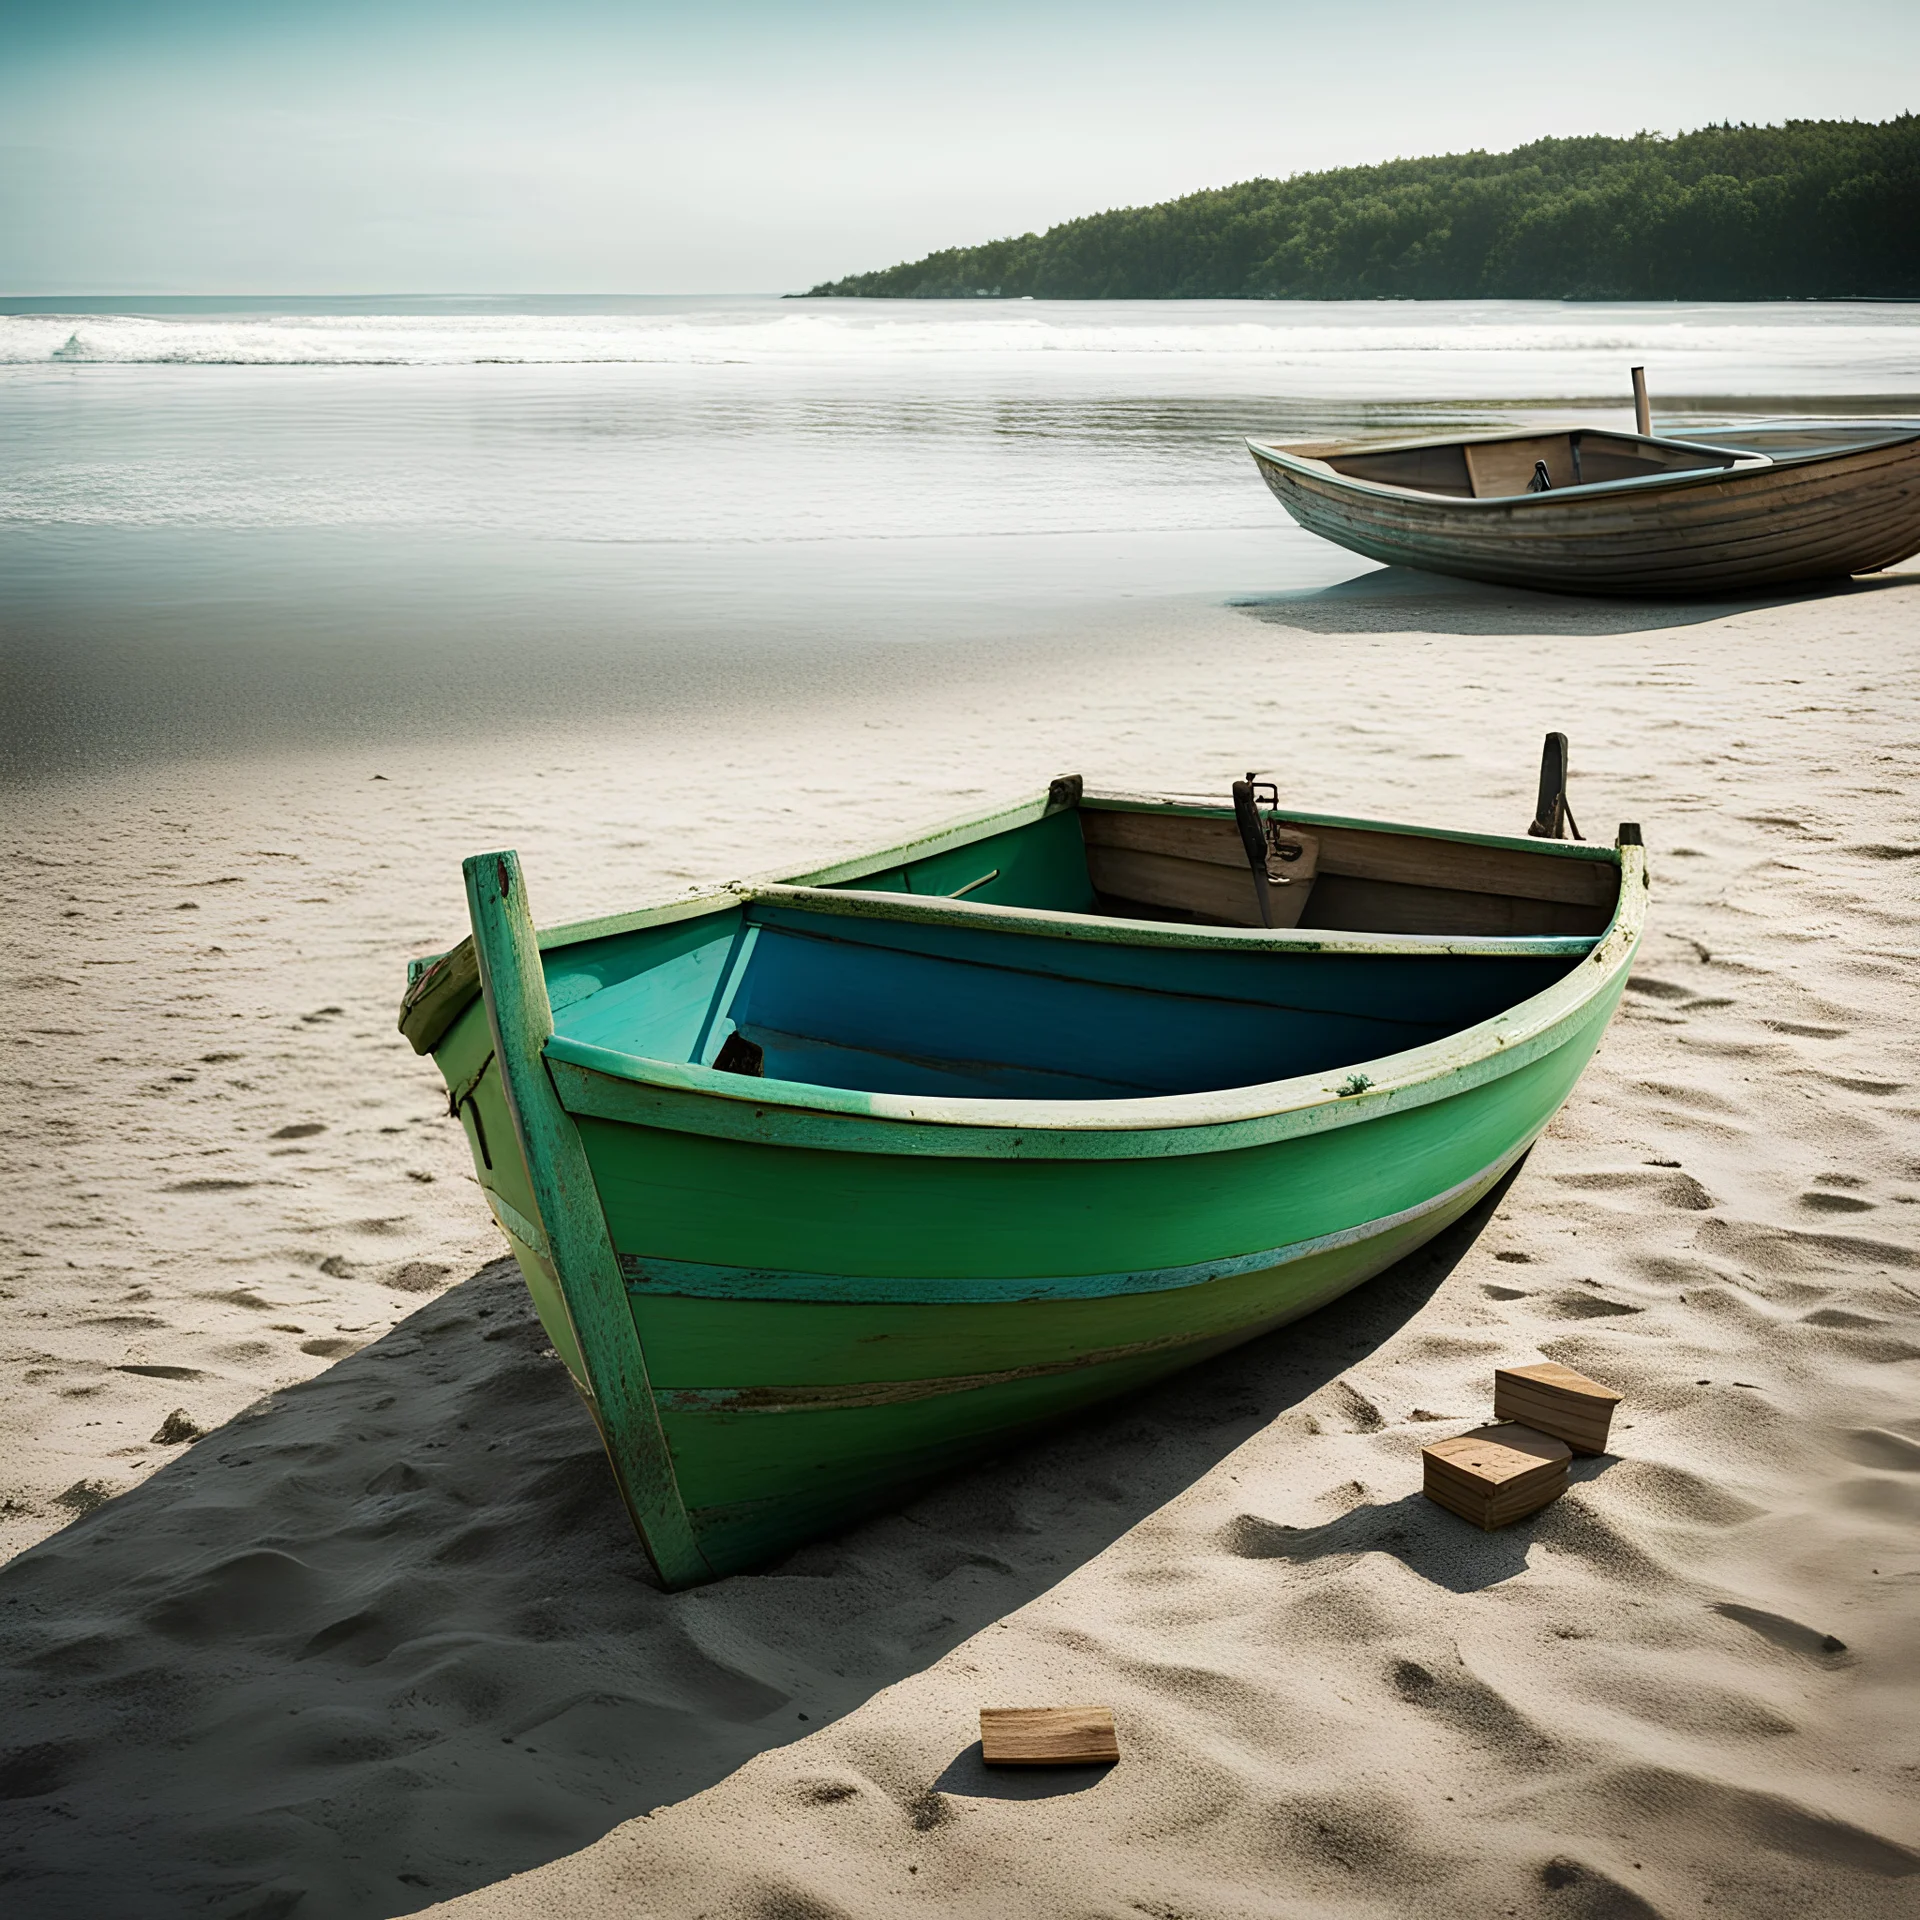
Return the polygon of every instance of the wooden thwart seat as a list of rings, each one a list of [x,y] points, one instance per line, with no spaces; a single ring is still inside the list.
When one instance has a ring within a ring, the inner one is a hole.
[[[1536,464],[1544,464],[1551,488],[1562,488],[1580,484],[1573,436],[1565,433],[1518,440],[1501,440],[1465,444],[1463,451],[1474,497],[1484,498],[1527,493],[1534,481]]]
[[[1415,835],[1281,820],[1280,831],[1303,851],[1286,869],[1288,883],[1269,886],[1274,926],[1358,931],[1507,936],[1600,934],[1612,916],[1618,881],[1611,864]],[[1210,924],[1256,927],[1263,924],[1245,849],[1232,819],[1170,813],[1152,814],[1087,806],[1079,814],[1090,879],[1108,910],[1122,911],[1131,904],[1155,913]]]
[[[1263,925],[1245,849],[1233,820],[1084,809],[1080,817],[1090,877],[1099,894],[1180,912],[1204,922],[1253,927]],[[1302,846],[1302,855],[1289,871],[1288,884],[1271,886],[1274,926],[1297,926],[1318,873],[1319,843],[1315,833],[1302,829],[1289,835]]]

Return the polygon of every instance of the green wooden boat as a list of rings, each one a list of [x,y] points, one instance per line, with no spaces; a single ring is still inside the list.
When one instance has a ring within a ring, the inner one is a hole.
[[[634,1522],[664,1582],[678,1587],[749,1568],[1076,1409],[1126,1392],[1324,1305],[1464,1214],[1514,1164],[1573,1089],[1623,989],[1644,919],[1647,871],[1637,827],[1611,847],[1456,833],[1282,810],[1273,794],[1243,785],[1234,804],[1086,792],[1074,778],[1020,803],[831,868],[536,933],[517,856],[490,852],[465,862],[473,937],[411,968],[400,1030],[441,1068],[491,1209],[512,1245],[547,1333],[592,1411]],[[1559,831],[1565,802],[1544,797],[1538,834]]]

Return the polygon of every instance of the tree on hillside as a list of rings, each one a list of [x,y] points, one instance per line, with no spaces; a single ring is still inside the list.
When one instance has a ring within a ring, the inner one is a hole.
[[[1148,207],[1122,209],[820,285],[810,294],[906,298],[1000,297],[1089,298],[1540,298],[1713,299],[1920,297],[1920,115],[1883,122],[1797,121],[1773,128],[1726,124],[1678,136],[1547,138],[1498,156],[1475,152],[1241,183]]]

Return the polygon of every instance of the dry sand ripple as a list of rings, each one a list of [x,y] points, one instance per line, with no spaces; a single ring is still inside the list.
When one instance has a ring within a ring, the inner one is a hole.
[[[1417,1310],[1478,1229],[1478,1218],[1368,1292],[1361,1310],[1321,1316],[1292,1343],[1232,1357],[1153,1399],[791,1560],[775,1574],[670,1597],[652,1587],[609,1488],[596,1442],[508,1263],[495,1263],[350,1359],[252,1409],[204,1445],[0,1572],[0,1656],[11,1706],[4,1788],[15,1799],[3,1870],[37,1913],[396,1913],[586,1845],[619,1822],[709,1787],[756,1754],[844,1714],[1032,1599],[1208,1470],[1277,1409],[1321,1388]]]
[[[1040,1916],[1896,1916],[1920,1899],[1915,1519],[1920,1517],[1920,1073],[1912,987],[1920,950],[1920,581],[1775,607],[1581,624],[1446,590],[1445,630],[1381,630],[1388,590],[1247,614],[1179,609],[1036,659],[925,654],[862,690],[824,686],[814,707],[649,743],[573,741],[476,791],[457,758],[160,772],[26,795],[14,851],[40,864],[19,947],[6,1279],[3,1491],[19,1553],[0,1574],[0,1874],[21,1910],[36,1914],[393,1915],[449,1899],[451,1915]],[[721,783],[737,767],[774,845],[844,843],[1074,764],[1126,782],[1212,787],[1284,744],[1283,787],[1344,810],[1511,827],[1526,818],[1539,731],[1572,731],[1582,823],[1641,818],[1655,862],[1655,926],[1619,1022],[1567,1109],[1491,1205],[1351,1302],[761,1575],[670,1598],[643,1579],[583,1422],[507,1274],[481,1265],[486,1239],[428,1074],[387,1035],[397,955],[459,925],[457,854],[517,840],[546,918],[767,863]],[[1616,1457],[1578,1463],[1570,1495],[1531,1524],[1481,1537],[1416,1496],[1419,1445],[1485,1416],[1494,1364],[1545,1354],[1621,1387]],[[1115,1707],[1125,1759],[1107,1773],[994,1778],[974,1753],[976,1707],[1089,1699]],[[175,1409],[208,1438],[148,1440]]]

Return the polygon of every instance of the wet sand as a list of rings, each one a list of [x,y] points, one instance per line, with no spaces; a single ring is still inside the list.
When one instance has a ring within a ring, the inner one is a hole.
[[[1840,594],[1753,608],[1596,606],[1386,575],[1239,608],[1152,603],[1044,648],[922,645],[817,661],[805,683],[610,736],[380,747],[130,768],[14,789],[7,827],[15,896],[1,1386],[1,1873],[32,1915],[568,1914],[1580,1915],[1910,1912],[1920,1863],[1915,1764],[1920,1129],[1912,983],[1920,951],[1920,571]],[[391,1030],[405,958],[458,936],[462,854],[514,843],[545,921],[870,841],[1074,769],[1101,783],[1213,790],[1258,763],[1302,806],[1516,832],[1529,817],[1540,733],[1574,736],[1574,808],[1590,835],[1640,819],[1654,863],[1653,926],[1623,1012],[1567,1108],[1492,1204],[1346,1303],[756,1576],[673,1597],[651,1586],[579,1409],[523,1304],[431,1072]],[[1483,1537],[1417,1497],[1419,1445],[1486,1418],[1493,1366],[1548,1356],[1624,1390],[1616,1447],[1539,1520]],[[977,1707],[1090,1699],[1116,1709],[1124,1760],[1104,1774],[990,1777],[973,1751]]]

